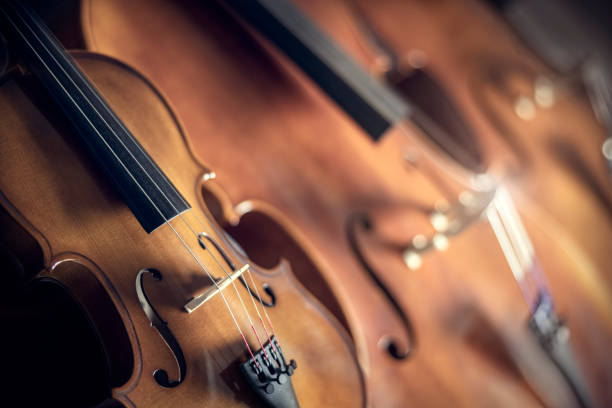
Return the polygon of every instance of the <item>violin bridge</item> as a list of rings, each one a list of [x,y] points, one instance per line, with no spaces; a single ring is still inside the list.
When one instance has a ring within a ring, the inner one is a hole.
[[[211,287],[205,291],[201,294],[193,298],[185,304],[184,309],[189,313],[191,313],[197,309],[216,295],[223,290],[235,280],[239,278],[244,272],[248,270],[249,266],[250,265],[246,264],[228,276],[218,281],[217,285]]]

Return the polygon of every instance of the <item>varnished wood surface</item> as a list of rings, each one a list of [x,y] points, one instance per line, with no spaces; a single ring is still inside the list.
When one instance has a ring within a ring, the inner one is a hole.
[[[557,248],[573,258],[576,266],[567,276],[554,266],[543,267],[550,280],[561,314],[567,316],[570,327],[575,324],[572,335],[584,369],[601,406],[608,405],[612,399],[608,385],[612,380],[612,372],[602,356],[612,340],[608,331],[605,335],[592,328],[594,324],[606,327],[610,325],[610,302],[612,290],[612,277],[609,262],[609,243],[612,238],[611,186],[608,171],[600,150],[606,132],[598,123],[585,96],[571,87],[567,78],[561,78],[540,62],[518,39],[511,29],[481,1],[412,1],[390,0],[381,2],[355,1],[298,1],[301,7],[373,74],[382,77],[385,69],[385,56],[360,26],[365,20],[390,49],[407,76],[412,69],[411,60],[417,51],[425,56],[425,69],[440,82],[457,103],[460,110],[474,129],[489,170],[508,186],[528,222],[538,225],[549,236],[536,247],[537,256],[545,256]],[[534,99],[534,82],[539,77],[549,78],[554,83],[554,103],[549,107],[539,106]],[[520,97],[530,100],[535,108],[534,117],[520,118],[515,112],[515,104]],[[585,318],[597,323],[582,325]]]
[[[0,114],[4,125],[0,137],[0,192],[3,206],[38,242],[44,252],[45,275],[59,279],[77,294],[88,289],[77,273],[91,272],[110,296],[128,335],[134,359],[131,375],[125,384],[113,390],[113,396],[126,406],[153,407],[182,406],[259,406],[231,364],[246,359],[244,346],[219,295],[190,315],[182,309],[185,302],[208,287],[210,282],[166,225],[148,236],[126,206],[122,203],[73,138],[66,121],[53,108],[53,102],[31,85],[33,78],[5,77],[0,90]],[[254,269],[254,277],[259,287],[265,282],[273,288],[277,298],[276,306],[268,309],[286,357],[299,362],[292,380],[302,406],[364,406],[363,384],[354,351],[341,327],[292,276],[287,263],[272,270]],[[236,253],[198,206],[201,177],[208,171],[193,159],[180,126],[165,102],[146,80],[128,67],[104,56],[82,53],[76,56],[78,63],[91,78],[126,125],[194,207],[171,224],[215,276],[222,277],[224,273],[213,260],[211,252],[202,251],[183,219],[199,231],[207,232],[226,249],[236,264],[243,265],[247,260]],[[143,268],[155,268],[164,275],[161,283],[144,278],[150,300],[177,338],[187,361],[187,377],[179,387],[169,389],[161,387],[153,380],[152,372],[159,367],[167,370],[172,380],[178,375],[176,365],[168,349],[145,316],[136,296],[135,276]],[[234,293],[227,289],[225,294],[252,347],[259,348]],[[238,286],[250,312],[254,312],[245,290]],[[112,317],[109,309],[105,316]]]
[[[289,229],[307,249],[339,298],[367,377],[373,406],[537,406],[543,403],[553,406],[572,406],[571,397],[534,343],[527,338],[524,326],[527,310],[490,229],[484,222],[475,225],[453,242],[447,252],[431,254],[419,270],[411,273],[402,262],[400,249],[428,227],[427,213],[441,196],[424,174],[408,169],[401,156],[410,148],[402,135],[390,135],[379,145],[373,145],[354,124],[292,68],[264,50],[214,6],[193,2],[84,2],[82,15],[88,47],[129,62],[155,81],[176,108],[192,140],[197,155],[214,167],[227,198],[222,203],[229,219],[254,210],[267,213]],[[580,346],[582,360],[595,365],[610,340],[609,301],[606,291],[593,301],[584,281],[574,282],[574,271],[583,270],[592,283],[599,272],[574,241],[556,237],[562,230],[556,222],[540,227],[540,214],[530,210],[525,221],[545,269],[554,271],[552,286]],[[370,262],[411,319],[417,334],[417,349],[413,356],[402,362],[391,359],[381,347],[390,336],[405,348],[406,340],[394,312],[351,253],[345,231],[348,217],[363,212],[375,220],[376,233],[360,232],[359,239]],[[580,318],[594,312],[598,326]],[[603,368],[590,376],[610,376]],[[309,286],[310,274],[299,276]],[[585,302],[574,304],[576,294]]]
[[[375,75],[383,75],[385,58],[360,27],[363,18],[391,50],[407,74],[413,69],[410,61],[416,50],[425,55],[425,68],[448,91],[476,133],[478,143],[490,170],[511,185],[517,185],[515,194],[526,194],[549,221],[558,225],[595,263],[608,290],[612,290],[612,279],[607,261],[608,243],[612,237],[612,183],[600,149],[606,132],[598,123],[585,96],[572,89],[567,79],[561,78],[540,62],[518,39],[508,26],[483,3],[476,1],[412,1],[390,0],[376,3],[349,0],[336,2],[314,1],[298,1],[304,11],[316,19],[329,34]],[[534,82],[539,76],[548,78],[554,82],[554,104],[548,108],[537,105],[534,100]],[[535,108],[533,119],[521,119],[515,112],[515,103],[521,97],[531,100]]]

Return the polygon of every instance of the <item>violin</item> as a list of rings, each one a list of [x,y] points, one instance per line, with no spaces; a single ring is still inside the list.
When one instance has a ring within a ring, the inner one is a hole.
[[[517,264],[524,261],[518,261],[512,253],[514,248],[522,246],[529,248],[523,253],[540,254],[540,260],[543,253],[558,245],[573,255],[576,272],[562,279],[570,279],[564,284],[551,283],[556,287],[553,292],[563,292],[563,286],[572,287],[568,282],[577,278],[583,287],[580,304],[574,300],[575,293],[555,295],[555,299],[569,296],[566,308],[577,315],[587,315],[595,321],[604,332],[608,332],[609,320],[608,312],[610,296],[607,287],[606,261],[602,251],[606,241],[605,236],[611,230],[601,226],[607,224],[609,217],[597,205],[584,216],[585,220],[577,220],[580,226],[570,223],[561,227],[559,223],[571,219],[574,223],[579,217],[575,217],[576,211],[582,214],[583,208],[592,208],[591,204],[606,196],[606,167],[600,156],[595,139],[588,139],[594,143],[589,145],[578,140],[581,134],[577,131],[573,134],[567,130],[560,135],[556,133],[540,137],[547,140],[541,143],[557,143],[577,146],[575,150],[577,155],[582,155],[581,151],[591,152],[585,156],[594,164],[592,172],[584,163],[579,166],[583,171],[578,174],[586,175],[576,186],[577,175],[570,171],[569,177],[574,181],[565,181],[568,174],[567,169],[559,169],[558,157],[552,155],[538,144],[506,140],[514,154],[509,154],[500,149],[474,149],[478,144],[499,143],[491,137],[474,139],[478,134],[471,131],[467,122],[458,112],[465,106],[466,110],[473,111],[472,107],[482,101],[484,116],[491,111],[490,106],[500,107],[502,98],[492,102],[481,98],[475,90],[471,101],[465,100],[466,92],[455,88],[465,87],[466,82],[470,85],[470,79],[457,84],[462,78],[469,77],[467,73],[463,75],[456,73],[462,70],[468,71],[465,66],[486,65],[483,61],[484,47],[489,51],[494,47],[498,53],[501,48],[499,43],[494,44],[482,35],[484,23],[488,21],[484,16],[476,19],[477,24],[465,24],[466,16],[481,15],[459,4],[446,5],[442,2],[429,5],[414,3],[389,2],[381,7],[364,2],[363,9],[376,16],[382,33],[395,33],[390,46],[376,34],[368,24],[368,20],[357,14],[347,6],[347,2],[301,2],[302,6],[326,26],[327,31],[333,33],[334,37],[363,61],[368,59],[364,52],[364,44],[374,45],[377,50],[382,50],[380,57],[367,65],[373,68],[382,66],[383,77],[395,90],[402,101],[389,96],[387,106],[383,106],[382,98],[370,97],[378,93],[373,90],[365,92],[354,86],[355,91],[350,98],[342,95],[337,84],[330,85],[311,73],[316,70],[322,71],[330,66],[335,80],[351,84],[357,83],[355,70],[343,69],[347,61],[335,62],[329,47],[314,47],[316,35],[306,34],[303,23],[289,27],[287,31],[299,39],[290,44],[295,49],[305,44],[304,49],[310,47],[318,58],[316,64],[311,61],[301,67],[357,121],[367,130],[369,125],[363,118],[368,111],[356,112],[351,105],[356,105],[353,101],[360,98],[370,103],[370,107],[393,126],[401,120],[402,114],[396,115],[388,106],[394,106],[395,110],[413,118],[414,123],[419,130],[423,140],[412,141],[422,150],[428,152],[420,155],[429,156],[416,161],[429,161],[433,154],[440,169],[454,167],[451,176],[469,171],[462,184],[466,189],[458,194],[454,192],[448,195],[450,202],[458,201],[450,213],[465,212],[469,206],[464,204],[467,196],[471,201],[473,192],[482,189],[476,184],[469,185],[471,172],[473,182],[484,171],[512,189],[512,196],[521,197],[518,205],[524,221],[530,218],[543,228],[556,231],[548,239],[548,243],[544,241],[536,251],[532,253],[532,245],[528,242],[535,233],[529,232],[521,238],[513,239],[504,236],[506,232],[499,233],[499,220],[491,218],[487,211],[486,216],[493,229],[498,231],[496,237],[503,248],[508,248],[504,252],[514,275],[520,283],[523,273],[518,271]],[[554,105],[553,84],[544,77],[535,82],[542,86],[536,90],[535,102],[550,109],[547,120],[539,123],[532,131],[551,128],[554,123],[551,119],[561,117],[574,119],[563,123],[563,127],[573,129],[573,124],[581,133],[586,129],[595,129],[595,133],[602,130],[595,124],[593,116],[584,110],[584,104],[570,100],[564,95],[560,102]],[[590,378],[589,382],[599,387],[599,392],[603,396],[609,373],[603,374],[597,356],[603,349],[596,351],[592,348],[594,338],[598,336],[587,325],[579,329],[583,333],[588,333],[592,340],[586,340],[584,345],[580,346],[584,363],[588,368]],[[459,47],[454,41],[452,48],[447,51],[440,43],[442,37],[434,32],[436,27],[442,27],[450,31],[459,26],[478,27],[468,31],[460,38]],[[453,94],[462,102],[460,106],[454,104],[449,92],[445,91],[426,70],[436,72],[437,68],[446,72],[446,77],[451,84],[457,83],[455,87],[449,87]],[[433,69],[424,64],[428,55],[418,51],[412,52],[403,51],[402,59],[392,52],[397,48],[403,50],[409,49],[407,43],[412,47],[421,40],[437,59],[432,61]],[[573,197],[560,205],[550,199],[562,193],[553,194],[545,189],[539,190],[533,186],[547,183],[546,187],[563,189],[564,196]],[[417,247],[423,245],[427,251],[433,246],[433,240],[420,240],[419,245],[414,245],[409,253],[411,258],[406,261],[415,260],[414,265],[420,265],[421,260],[414,255],[423,252]],[[523,67],[524,63],[520,59],[521,54],[508,47],[506,58],[511,57],[519,60],[514,64],[519,66],[518,77],[531,75],[532,71]],[[244,17],[247,13],[241,13],[245,19],[256,26],[270,39],[270,31],[279,30],[276,26],[268,31],[261,23],[269,16]],[[515,223],[509,219],[519,220],[515,230],[522,230],[520,217],[511,214],[514,210],[512,204],[497,214],[509,224]],[[288,41],[273,40],[273,42],[295,61],[299,61],[298,50],[294,53],[287,45]],[[514,79],[508,84],[500,85],[500,89],[495,90],[487,89],[483,93],[489,97],[493,93],[514,92]],[[281,6],[276,7],[276,2],[262,2],[274,5],[261,7],[280,20],[284,12]],[[576,392],[582,406],[592,406],[587,393],[582,385]],[[494,123],[509,121],[514,127],[517,121],[508,119],[508,115],[504,115],[503,120],[492,115],[488,115]],[[591,304],[589,312],[579,313],[574,309],[582,307],[582,302]],[[425,8],[431,14],[429,20],[420,15],[420,8]],[[521,171],[509,170],[512,159],[521,167]],[[483,77],[487,80],[488,75],[473,76],[471,82],[479,85],[478,79]],[[400,21],[403,16],[410,16],[413,20],[410,25]],[[558,269],[553,267],[549,273],[559,280]],[[569,386],[575,389],[575,383],[583,381],[570,379]],[[462,228],[448,228],[445,225],[444,229],[454,234],[453,229],[459,232]],[[510,35],[498,35],[502,44]],[[579,109],[563,112],[569,106],[575,106]],[[506,66],[502,61],[493,65],[498,68]],[[609,334],[604,334],[604,343],[608,343],[610,339]],[[373,138],[379,138],[380,134],[370,131]],[[528,195],[534,196],[543,203],[533,201]],[[438,24],[437,16],[442,16],[443,24]],[[413,33],[409,30],[416,31],[418,27],[422,28],[420,33]],[[552,98],[549,105],[544,101],[547,97]],[[505,77],[507,68],[503,68],[501,75]],[[526,262],[527,268],[532,270],[531,262]],[[445,63],[435,64],[436,60],[441,61],[447,59]],[[436,223],[438,214],[432,219],[432,224]],[[593,229],[584,229],[585,225],[591,225]],[[536,280],[543,281],[542,277],[533,276]],[[254,15],[255,6],[248,11]],[[479,49],[478,45],[485,42],[487,44]],[[484,130],[481,134],[495,134]],[[360,33],[365,38],[358,42]],[[352,20],[346,16],[360,17]],[[461,59],[455,55],[463,52]],[[409,62],[413,67],[404,68]],[[528,144],[527,148],[519,147],[523,144]],[[230,3],[244,3],[239,1],[230,1]],[[497,133],[507,136],[504,132],[498,131]],[[533,316],[539,314],[535,308]],[[579,164],[581,160],[575,159],[574,162]],[[485,86],[495,88],[485,82]],[[528,63],[536,65],[527,58]],[[480,35],[476,32],[480,26]],[[529,295],[525,295],[529,304]],[[365,78],[358,82],[365,83]],[[242,4],[238,7],[248,8]],[[408,156],[416,156],[411,152]],[[602,181],[599,185],[596,180]],[[435,47],[429,43],[435,43]]]
[[[194,158],[184,132],[169,104],[149,80],[127,65],[105,55],[88,52],[67,52],[35,13],[19,1],[0,1],[1,32],[19,65],[3,73],[0,89],[0,186],[2,206],[12,221],[2,225],[14,229],[13,254],[25,252],[24,243],[36,243],[43,255],[45,267],[35,279],[56,280],[84,308],[111,363],[110,376],[121,381],[111,390],[114,402],[126,407],[181,406],[263,406],[279,407],[364,406],[365,394],[362,373],[348,336],[333,316],[294,278],[286,261],[272,269],[256,266],[218,226],[198,192],[215,174]],[[20,395],[22,405],[29,406],[37,395]]]
[[[609,168],[601,153],[601,141],[605,139],[606,131],[599,124],[585,97],[577,94],[567,79],[555,73],[531,53],[502,20],[477,1],[403,2],[391,1],[375,4],[366,1],[350,0],[337,2],[299,2],[343,47],[374,75],[387,83],[403,97],[414,102],[439,123],[448,137],[442,141],[434,138],[435,145],[454,161],[473,171],[486,171],[499,179],[506,179],[519,186],[515,194],[529,195],[532,205],[539,207],[540,217],[562,229],[594,265],[607,290],[611,289],[607,253],[612,231],[612,187],[609,182]]]
[[[438,234],[430,222],[431,215],[456,227],[449,214],[440,217],[446,196],[434,180],[449,174],[435,166],[407,172],[407,161],[400,154],[406,152],[406,134],[418,141],[417,130],[407,127],[372,144],[363,131],[293,66],[242,27],[217,4],[187,1],[175,2],[84,2],[81,12],[87,48],[113,56],[138,68],[161,87],[185,124],[197,155],[213,165],[222,188],[211,182],[201,191],[217,221],[233,234],[251,258],[270,266],[279,261],[278,254],[291,260],[301,281],[329,307],[351,332],[366,378],[369,400],[374,406],[445,405],[570,406],[576,402],[560,375],[527,332],[519,315],[529,316],[530,310],[508,270],[508,264],[491,228],[479,221],[481,213],[458,212],[467,220],[461,234]],[[567,278],[579,267],[576,259],[550,244],[550,233],[529,222],[531,241],[537,250],[550,248],[538,257],[541,264]],[[318,270],[329,283],[329,291],[317,286],[311,279],[310,269]],[[529,246],[518,258],[520,268],[526,268],[534,256]],[[510,205],[506,194],[486,196],[501,208]],[[269,252],[271,241],[280,253]],[[370,130],[382,132],[375,121]],[[530,306],[534,303],[537,293],[531,293]],[[495,386],[483,390],[483,381]],[[257,233],[266,230],[265,238]],[[428,240],[425,233],[437,238]]]

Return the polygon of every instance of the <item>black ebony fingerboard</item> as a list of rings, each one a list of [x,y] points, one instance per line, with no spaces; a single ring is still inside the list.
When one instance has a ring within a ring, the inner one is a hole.
[[[83,74],[74,61],[44,24],[33,12],[18,1],[0,0],[0,27],[9,39],[9,46],[21,56],[27,66],[36,76],[63,110],[93,157],[109,178],[146,231],[150,232],[174,217],[190,208],[190,206],[116,115],[90,82]]]
[[[244,20],[252,26],[285,54],[315,82],[376,141],[389,127],[407,117],[411,111],[407,103],[393,93],[389,88],[372,78],[347,55],[308,18],[289,2],[284,0],[223,0],[227,5]]]

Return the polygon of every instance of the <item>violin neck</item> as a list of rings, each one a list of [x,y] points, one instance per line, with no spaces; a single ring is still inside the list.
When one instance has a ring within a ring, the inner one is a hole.
[[[190,208],[186,201],[120,120],[47,27],[35,13],[18,1],[0,0],[0,20],[10,43],[19,54],[28,68],[38,79],[62,109],[93,157],[147,232],[152,231],[174,217]]]
[[[316,83],[367,132],[372,139],[377,140],[391,127],[405,119],[411,114],[412,108],[389,88],[373,78],[360,67],[307,17],[288,1],[280,0],[226,0],[233,11],[262,34],[285,54]]]

